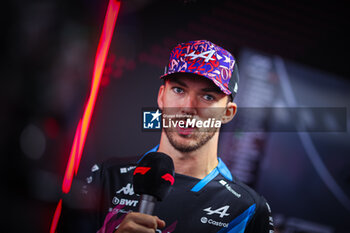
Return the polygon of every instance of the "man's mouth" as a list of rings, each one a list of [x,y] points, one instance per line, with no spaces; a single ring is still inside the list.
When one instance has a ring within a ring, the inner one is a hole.
[[[184,135],[188,135],[192,134],[195,130],[195,128],[193,127],[183,127],[177,126],[177,130],[179,134]]]
[[[173,128],[179,134],[183,136],[187,136],[187,137],[194,133],[197,129],[197,128],[195,125],[188,123],[188,120],[190,120],[193,118],[171,118],[167,121],[167,125],[171,126],[168,128]]]

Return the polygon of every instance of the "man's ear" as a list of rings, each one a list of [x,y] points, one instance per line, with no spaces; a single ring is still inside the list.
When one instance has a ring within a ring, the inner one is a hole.
[[[231,121],[235,115],[237,111],[237,107],[236,103],[232,102],[230,102],[228,103],[221,121],[224,125],[225,124]]]
[[[158,106],[158,108],[162,110],[163,108],[163,97],[164,95],[165,85],[161,85],[159,89],[157,100]]]

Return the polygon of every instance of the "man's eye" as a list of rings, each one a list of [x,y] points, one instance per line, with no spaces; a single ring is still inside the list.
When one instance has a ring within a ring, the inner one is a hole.
[[[178,87],[174,87],[173,90],[175,93],[183,93],[183,89],[182,89]]]
[[[202,97],[206,100],[209,101],[215,100],[214,99],[214,97],[212,95],[206,94]]]

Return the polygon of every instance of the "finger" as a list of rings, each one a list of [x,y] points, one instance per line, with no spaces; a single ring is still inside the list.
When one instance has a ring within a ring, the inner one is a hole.
[[[117,233],[150,233],[154,233],[155,231],[154,229],[146,227],[142,225],[138,224],[133,221],[128,221],[123,223],[122,223],[119,228],[114,232]]]
[[[164,221],[160,219],[156,216],[155,216],[157,224],[157,228],[164,228],[166,225],[165,221]]]
[[[157,221],[155,216],[152,216],[147,214],[132,212],[134,213],[130,213],[126,216],[127,220],[130,220],[136,223],[137,224],[142,225],[142,226],[156,230],[158,225]]]

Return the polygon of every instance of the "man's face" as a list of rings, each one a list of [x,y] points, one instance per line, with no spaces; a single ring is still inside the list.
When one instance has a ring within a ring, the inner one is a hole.
[[[211,80],[200,76],[186,73],[180,73],[168,78],[163,86],[160,87],[158,98],[158,105],[162,110],[165,123],[176,122],[181,120],[185,121],[189,118],[204,121],[209,119],[213,119],[221,121],[225,123],[231,120],[236,110],[236,105],[228,100],[229,97],[222,92],[220,90]],[[190,152],[198,149],[209,141],[215,134],[218,128],[182,127],[178,125],[170,125],[169,128],[163,127],[167,137],[174,148],[182,152]]]

